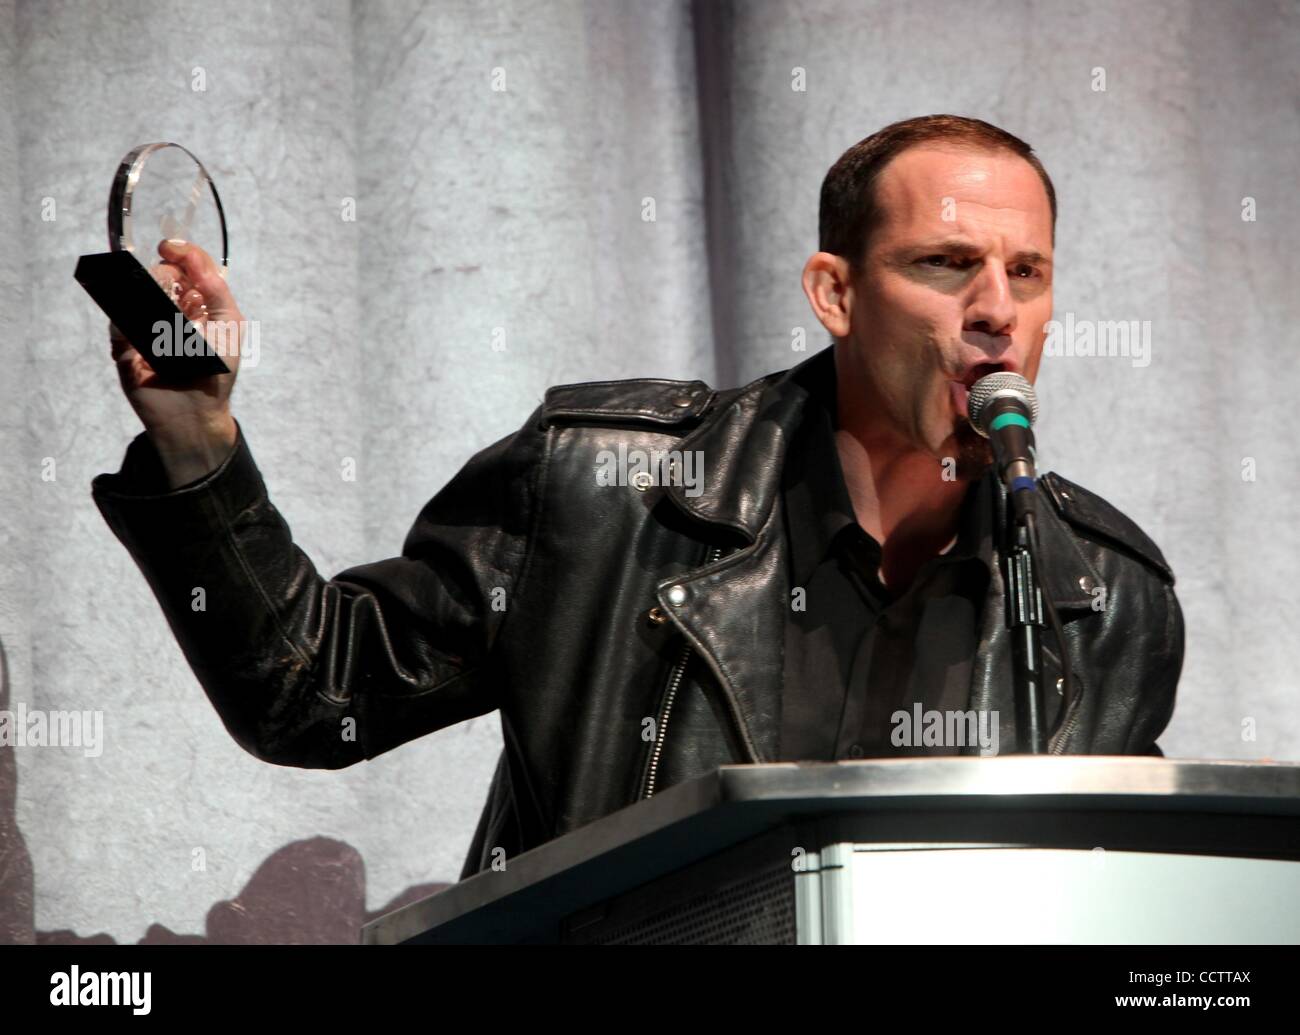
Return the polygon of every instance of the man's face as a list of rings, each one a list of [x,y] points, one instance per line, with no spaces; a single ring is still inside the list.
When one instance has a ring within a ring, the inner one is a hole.
[[[843,357],[876,431],[885,428],[906,448],[957,459],[957,477],[975,478],[993,459],[987,443],[965,420],[969,384],[998,367],[1035,381],[1052,309],[1052,223],[1050,203],[1039,175],[1026,161],[1010,153],[946,149],[939,145],[910,148],[891,161],[878,177],[875,190],[883,220],[870,236],[861,274],[844,300],[849,305],[850,325]]]

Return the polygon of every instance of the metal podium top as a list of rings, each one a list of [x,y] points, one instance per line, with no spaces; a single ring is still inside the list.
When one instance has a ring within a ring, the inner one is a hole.
[[[912,819],[929,814],[1074,812],[1081,823],[1086,814],[1149,814],[1140,824],[1145,829],[1157,817],[1192,813],[1238,820],[1270,816],[1270,850],[1300,856],[1300,764],[1223,761],[1179,761],[1148,757],[1016,755],[986,758],[968,756],[724,766],[707,775],[673,787],[509,860],[501,871],[488,870],[364,925],[361,941],[367,944],[397,944],[507,898],[526,910],[539,901],[578,909],[616,890],[613,872],[622,888],[642,883],[790,821],[867,814],[877,818],[905,813]],[[1228,852],[1243,828],[1233,827],[1221,839]]]

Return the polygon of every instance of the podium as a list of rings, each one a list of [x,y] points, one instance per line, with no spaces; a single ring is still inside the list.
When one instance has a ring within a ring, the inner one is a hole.
[[[362,943],[689,944],[1049,943],[1064,944],[1292,944],[1300,942],[1300,765],[1100,756],[953,757],[726,766],[619,811],[364,925]]]

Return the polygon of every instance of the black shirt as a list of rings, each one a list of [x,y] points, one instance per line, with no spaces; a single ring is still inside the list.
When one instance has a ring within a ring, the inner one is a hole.
[[[828,348],[824,361],[805,365],[810,397],[787,454],[782,492],[789,541],[791,605],[786,630],[780,759],[789,760],[828,760],[925,754],[961,754],[960,746],[922,746],[917,738],[896,747],[891,741],[894,711],[963,711],[968,708],[972,661],[979,638],[979,624],[992,563],[992,483],[988,475],[971,483],[962,504],[957,542],[948,552],[927,560],[905,591],[895,596],[880,581],[881,547],[858,523],[845,483],[834,438],[837,410],[833,353]]]

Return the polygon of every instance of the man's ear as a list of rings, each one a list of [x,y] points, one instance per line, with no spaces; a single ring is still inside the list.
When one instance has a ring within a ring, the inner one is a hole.
[[[853,290],[850,270],[847,260],[840,256],[825,252],[817,252],[808,259],[802,274],[803,289],[818,320],[833,337],[839,339],[846,338],[850,331]]]

